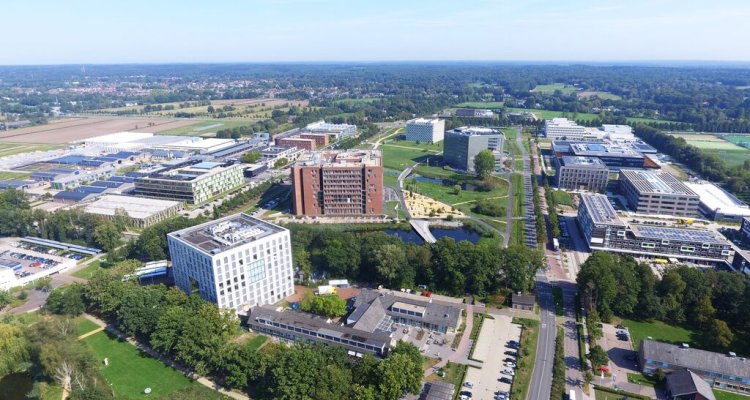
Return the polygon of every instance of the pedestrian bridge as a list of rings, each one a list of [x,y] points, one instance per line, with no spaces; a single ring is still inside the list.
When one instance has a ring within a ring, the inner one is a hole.
[[[435,243],[436,239],[433,235],[429,228],[429,221],[420,219],[411,219],[410,223],[413,228],[426,243]]]

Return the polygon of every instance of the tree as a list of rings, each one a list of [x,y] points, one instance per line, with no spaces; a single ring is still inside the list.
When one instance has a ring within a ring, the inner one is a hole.
[[[84,312],[86,307],[84,301],[84,295],[86,288],[81,284],[76,283],[71,285],[57,288],[52,291],[47,299],[46,308],[53,313],[63,315],[77,316]]]
[[[728,325],[723,321],[715,318],[711,323],[706,332],[705,342],[710,346],[722,350],[728,349],[734,339],[734,335]]]
[[[594,368],[596,369],[603,365],[607,365],[609,359],[607,354],[602,347],[598,345],[595,345],[591,347],[588,357],[591,361]]]
[[[210,104],[207,108],[207,113],[212,114],[215,112],[215,108],[211,105]]]
[[[375,255],[377,266],[378,278],[389,287],[395,287],[400,286],[401,282],[398,281],[399,274],[406,266],[406,255],[401,246],[393,244],[388,244],[381,247],[375,251]]]
[[[320,315],[331,317],[338,317],[346,314],[346,301],[334,294],[329,295],[314,295],[305,297],[301,303],[300,308],[304,311]]]
[[[481,151],[475,156],[474,161],[474,168],[477,175],[480,179],[484,179],[490,176],[490,174],[494,171],[495,165],[495,158],[493,152],[485,149]]]
[[[453,186],[452,190],[454,195],[458,195],[460,194],[462,189],[460,185],[457,184]]]
[[[27,360],[29,356],[28,351],[28,343],[20,327],[13,325],[0,323],[0,376],[4,376],[12,372],[23,362]]]
[[[259,151],[255,150],[245,153],[241,158],[241,162],[250,164],[255,163],[262,158],[262,153]]]
[[[113,222],[105,220],[97,225],[94,231],[94,238],[97,244],[106,252],[111,252],[120,244],[121,230],[117,228]]]
[[[390,356],[379,364],[377,368],[378,383],[377,387],[381,399],[388,400],[396,400],[402,398],[406,392],[418,394],[421,380],[421,376],[414,376],[414,372],[416,366],[414,362],[408,355],[398,353]]]

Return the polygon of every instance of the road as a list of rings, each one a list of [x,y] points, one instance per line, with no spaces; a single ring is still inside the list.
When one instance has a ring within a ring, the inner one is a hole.
[[[530,384],[529,400],[548,400],[550,396],[554,358],[556,330],[556,318],[554,312],[554,306],[551,288],[546,276],[541,270],[536,274],[536,287],[537,297],[540,308],[540,326],[535,363]]]

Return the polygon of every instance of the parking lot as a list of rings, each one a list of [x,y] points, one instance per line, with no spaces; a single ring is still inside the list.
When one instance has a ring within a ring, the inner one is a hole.
[[[57,266],[63,263],[70,263],[75,266],[76,261],[83,259],[85,256],[69,252],[63,252],[59,250],[45,248],[45,247],[5,239],[0,242],[0,259],[4,259],[6,263],[13,264],[17,263],[21,265],[21,269],[14,269],[18,278],[26,277]]]
[[[416,327],[407,326],[400,324],[394,324],[394,338],[397,340],[403,340],[412,344],[419,348],[421,353],[425,356],[433,358],[440,358],[454,351],[450,348],[456,334],[442,334],[425,330],[420,334],[421,329]]]
[[[515,373],[515,368],[504,365],[506,361],[517,358],[504,353],[517,351],[506,345],[510,341],[520,341],[522,326],[512,323],[512,318],[508,316],[493,315],[494,319],[485,318],[472,357],[483,362],[481,368],[468,367],[464,385],[461,389],[471,391],[474,399],[495,399],[495,392],[510,392],[511,385],[500,381],[504,377],[512,380],[511,375],[500,372],[509,369]],[[471,384],[470,388],[466,386],[467,381]]]
[[[632,347],[629,333],[625,336],[616,334],[619,331],[628,331],[625,329],[619,329],[612,325],[604,323],[602,327],[603,336],[599,341],[600,346],[603,348],[610,358],[609,368],[612,376],[609,380],[618,384],[627,383],[627,373],[638,373],[635,354]]]

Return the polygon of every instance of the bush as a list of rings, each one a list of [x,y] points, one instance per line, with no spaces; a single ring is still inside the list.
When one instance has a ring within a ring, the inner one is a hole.
[[[502,217],[506,215],[506,209],[497,201],[485,200],[481,200],[476,203],[476,205],[471,209],[476,213],[489,216],[496,217]]]

